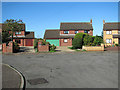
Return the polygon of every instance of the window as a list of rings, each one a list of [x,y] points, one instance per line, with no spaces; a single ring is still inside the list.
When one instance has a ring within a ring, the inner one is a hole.
[[[106,31],[106,34],[112,34],[112,31]]]
[[[68,31],[64,31],[64,34],[68,34],[70,32]]]
[[[15,32],[15,34],[21,34],[21,32]]]
[[[15,43],[21,44],[21,40],[18,39],[14,41],[17,42]]]
[[[112,39],[106,39],[106,43],[112,43]]]
[[[88,30],[84,30],[84,33],[88,33]]]
[[[64,39],[64,42],[67,43],[68,42],[67,39]]]
[[[118,34],[120,34],[120,31],[118,31]]]
[[[90,31],[87,32],[90,33]]]
[[[75,34],[79,32],[77,31],[75,31]]]

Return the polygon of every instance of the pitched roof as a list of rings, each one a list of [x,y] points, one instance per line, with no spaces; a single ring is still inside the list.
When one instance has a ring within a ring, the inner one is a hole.
[[[46,30],[44,35],[44,39],[57,38],[59,38],[60,34],[60,30],[58,29],[53,29],[51,30]]]
[[[114,22],[112,23],[107,23],[103,24],[103,30],[116,30],[120,29],[120,22],[115,22],[117,23]]]
[[[93,30],[92,24],[90,22],[86,23],[88,22],[74,22],[76,23],[72,22],[63,22],[62,24],[61,22],[60,29],[61,30]]]

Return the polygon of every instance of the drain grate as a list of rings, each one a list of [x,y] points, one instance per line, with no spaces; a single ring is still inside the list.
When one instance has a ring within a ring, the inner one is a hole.
[[[44,84],[49,82],[45,79],[43,78],[35,78],[37,79],[33,79],[27,80],[29,84],[30,83],[31,85]]]

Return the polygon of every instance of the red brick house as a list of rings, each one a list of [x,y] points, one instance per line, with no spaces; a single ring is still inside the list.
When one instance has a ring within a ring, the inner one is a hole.
[[[25,24],[24,23],[20,25],[24,26],[23,27],[23,29],[18,32],[15,32],[13,35],[13,42],[17,42],[19,45],[20,46],[33,46],[34,40],[34,32],[30,32],[25,30]],[[4,25],[2,24],[0,24],[0,25]],[[8,32],[11,33],[11,31]],[[11,37],[10,36],[10,38],[11,38]]]
[[[44,35],[44,39],[51,44],[53,44],[57,46],[72,46],[72,41],[76,33],[82,33],[80,32],[84,33],[88,33],[88,34],[93,36],[93,31],[92,20],[89,21],[91,22],[64,22],[60,24],[60,29],[46,30]]]

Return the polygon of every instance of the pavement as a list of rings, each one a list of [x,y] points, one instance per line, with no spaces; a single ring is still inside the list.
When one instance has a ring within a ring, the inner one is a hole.
[[[118,52],[114,51],[115,52],[109,51],[110,52],[104,51],[101,51],[97,52],[71,52],[51,53],[43,53],[31,54],[23,55],[25,54],[17,55],[3,55],[2,58],[3,63],[7,63],[7,64],[11,65],[21,72],[25,76],[26,82],[26,88],[117,88],[118,86]]]
[[[3,90],[5,88],[23,88],[24,86],[24,80],[22,74],[21,76],[21,72],[20,74],[17,70],[10,66],[6,64],[2,64],[2,86]]]
[[[64,52],[74,52],[76,50],[69,49],[68,46],[57,46],[56,49],[57,51]],[[70,45],[70,47],[71,47],[71,46]]]

